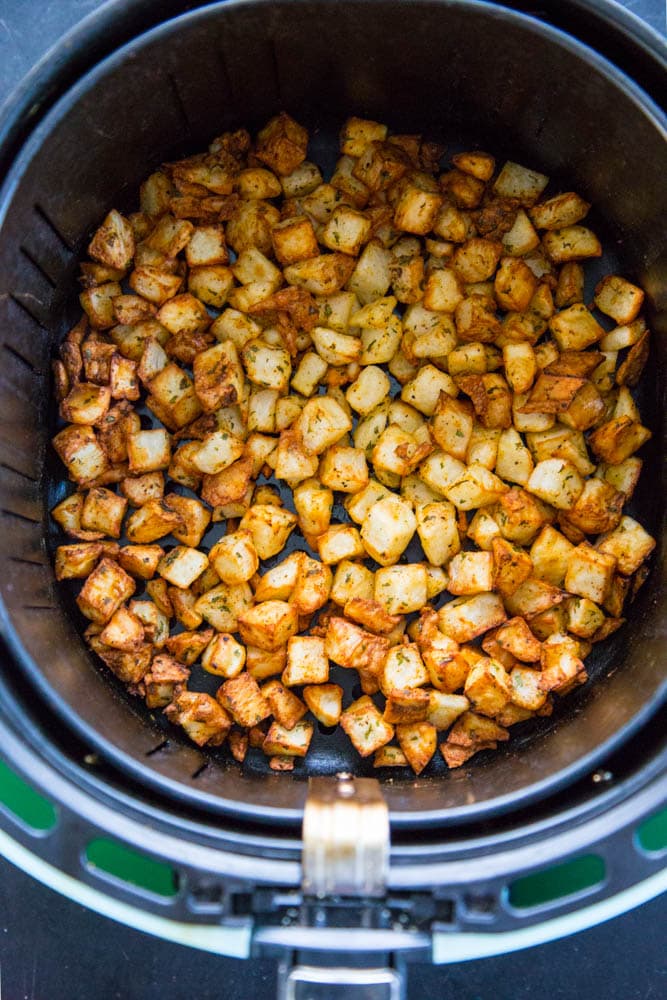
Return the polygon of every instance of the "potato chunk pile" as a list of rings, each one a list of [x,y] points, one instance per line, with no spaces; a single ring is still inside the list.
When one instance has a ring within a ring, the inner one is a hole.
[[[649,333],[641,313],[644,291],[618,274],[601,278],[590,303],[584,302],[584,260],[602,255],[600,241],[583,223],[590,206],[575,192],[548,193],[546,175],[480,151],[457,153],[443,172],[444,149],[415,135],[394,135],[381,123],[351,117],[342,127],[339,159],[328,181],[307,157],[308,132],[283,112],[252,138],[244,129],[215,138],[206,153],[162,166],[141,186],[139,211],[126,216],[113,209],[93,236],[81,272],[83,317],[67,335],[53,369],[63,425],[52,441],[75,488],[51,512],[70,540],[56,548],[56,578],[82,582],[77,599],[90,649],[152,710],[161,710],[199,746],[227,745],[236,761],[260,747],[274,770],[290,770],[308,751],[316,722],[342,728],[357,751],[380,768],[424,769],[438,749],[452,769],[509,737],[509,726],[552,711],[554,700],[586,681],[586,654],[622,624],[624,603],[643,581],[654,540],[625,510],[641,471],[638,450],[649,437],[632,395],[647,357]],[[200,689],[207,673],[220,679],[215,696]],[[346,671],[354,671],[353,700],[340,683]]]

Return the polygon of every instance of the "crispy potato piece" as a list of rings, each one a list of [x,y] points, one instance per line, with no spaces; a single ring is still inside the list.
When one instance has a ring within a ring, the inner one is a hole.
[[[223,708],[208,694],[184,690],[176,694],[175,699],[163,710],[169,721],[182,727],[193,742],[200,747],[206,745],[217,746],[223,743],[232,726],[231,718]]]
[[[329,678],[329,662],[325,652],[325,644],[324,639],[316,636],[293,636],[288,639],[287,646],[287,665],[282,675],[282,682],[288,687],[297,685],[326,683]]]
[[[257,725],[271,714],[271,708],[267,700],[261,692],[256,680],[247,673],[243,673],[224,682],[216,693],[216,698],[223,708],[232,715],[235,723],[247,728]]]
[[[364,695],[351,704],[341,715],[340,723],[360,756],[367,757],[389,742],[394,737],[394,728],[384,720],[368,695]]]
[[[293,692],[289,690],[277,679],[273,679],[264,684],[261,690],[263,697],[268,701],[273,717],[286,729],[291,731],[307,712],[307,707]]]
[[[253,645],[271,652],[286,644],[289,638],[298,632],[298,614],[296,608],[283,601],[271,600],[262,602],[241,612],[238,616],[238,625],[241,636],[245,643]]]
[[[437,731],[435,726],[426,721],[416,721],[414,722],[401,723],[396,726],[396,735],[400,746],[407,760],[415,774],[419,775],[433,757],[437,748]]]

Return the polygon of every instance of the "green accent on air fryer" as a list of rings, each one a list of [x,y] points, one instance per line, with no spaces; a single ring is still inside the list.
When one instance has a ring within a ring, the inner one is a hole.
[[[0,801],[8,811],[30,828],[36,831],[49,831],[57,824],[57,813],[55,807],[45,798],[33,789],[0,759]]]
[[[176,874],[172,867],[124,845],[117,841],[106,838],[97,838],[89,843],[85,853],[88,864],[93,868],[97,868],[116,879],[126,882],[165,897],[173,897],[178,891]]]
[[[514,881],[509,888],[509,900],[512,906],[520,909],[540,906],[582,892],[599,884],[605,878],[605,864],[603,859],[596,855],[584,855],[558,865],[544,869]]]
[[[656,852],[664,850],[667,846],[667,807],[647,819],[637,829],[637,839],[641,847],[648,852]]]

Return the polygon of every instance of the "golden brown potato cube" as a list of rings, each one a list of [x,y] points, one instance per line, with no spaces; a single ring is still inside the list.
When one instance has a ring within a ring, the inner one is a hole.
[[[104,265],[124,271],[129,267],[135,252],[135,245],[134,236],[130,222],[115,210],[112,209],[94,235],[87,249],[89,255]]]
[[[598,605],[586,598],[574,597],[565,602],[565,607],[567,618],[567,630],[581,639],[591,639],[603,625],[606,617]]]
[[[194,230],[192,223],[181,219],[177,219],[169,214],[165,214],[159,219],[146,240],[146,245],[166,258],[175,258],[186,246]]]
[[[270,600],[277,600],[286,601],[290,598],[295,587],[304,558],[307,558],[303,552],[292,552],[282,561],[264,573],[257,582],[255,588],[255,600],[259,602]]]
[[[591,478],[584,483],[584,488],[574,507],[567,512],[567,524],[573,526],[586,534],[599,534],[603,532],[612,530],[618,525],[626,499],[624,494],[614,489],[612,485],[603,479]]]
[[[381,604],[373,599],[354,596],[345,601],[344,612],[347,617],[352,619],[370,631],[379,634],[390,634],[401,622],[401,617],[396,615],[390,615]]]
[[[624,360],[619,366],[616,376],[616,383],[621,386],[627,385],[634,386],[638,383],[649,356],[649,342],[650,334],[648,329],[635,344],[630,349]]]
[[[458,510],[469,510],[493,504],[509,489],[506,484],[482,465],[474,463],[467,466],[463,474],[456,479],[444,491],[447,499],[451,501]]]
[[[472,667],[465,683],[464,691],[474,710],[482,715],[493,717],[502,711],[511,698],[512,693],[509,676],[500,663],[490,658],[486,658]]]
[[[258,167],[251,167],[241,171],[236,178],[236,186],[241,197],[247,199],[267,199],[279,197],[282,193],[282,186],[280,181],[271,171]]]
[[[282,682],[287,687],[306,684],[321,684],[327,682],[329,677],[329,662],[325,652],[325,646],[324,639],[314,636],[292,636],[287,642],[287,665],[282,675]]]
[[[352,157],[359,157],[370,142],[382,142],[387,138],[388,130],[386,125],[372,120],[355,117],[349,117],[343,126],[340,136],[340,144],[341,152]]]
[[[104,546],[96,542],[87,542],[60,546],[56,549],[55,564],[55,574],[57,580],[70,579],[80,579],[88,577],[95,567],[104,550]]]
[[[537,463],[526,484],[526,490],[555,507],[562,510],[568,510],[574,506],[583,490],[584,482],[573,464],[557,459],[547,459]]]
[[[504,378],[499,374],[491,372],[480,375],[471,375],[457,376],[455,385],[471,398],[477,416],[482,426],[488,429],[502,429],[512,427],[512,397],[508,386]]]
[[[111,389],[107,386],[99,386],[92,383],[86,383],[80,382],[73,387],[61,403],[60,410],[63,419],[77,425],[93,425],[102,422],[109,409],[111,398]]]
[[[548,509],[529,493],[518,487],[513,487],[501,496],[495,508],[490,512],[497,523],[503,537],[520,545],[529,544],[543,525],[553,519],[553,513],[549,514]]]
[[[281,551],[284,547],[290,534],[297,522],[297,517],[291,512],[272,504],[254,505],[244,514],[239,526],[242,530],[246,530],[250,533],[256,552],[261,560],[267,559]]]
[[[561,375],[540,373],[526,400],[519,408],[521,413],[563,413],[569,409],[573,401],[581,389],[587,384],[585,378]]]
[[[203,653],[201,660],[201,664],[204,670],[211,674],[222,676],[226,678],[234,678],[240,674],[245,664],[246,656],[245,648],[235,640],[230,633],[218,633],[213,637]]]
[[[432,436],[443,451],[464,462],[465,460],[474,422],[472,407],[467,400],[454,399],[445,393],[441,393],[431,425]]]
[[[342,709],[342,702],[343,690],[339,685],[331,683],[308,685],[303,688],[303,697],[309,709],[321,724],[325,726],[335,726],[339,721]]]
[[[460,538],[457,527],[456,512],[454,505],[447,501],[417,505],[416,511],[417,529],[422,547],[430,564],[440,566],[447,564],[450,560],[460,549]]]
[[[244,442],[226,430],[215,430],[204,437],[196,451],[193,451],[191,461],[197,471],[207,475],[215,475],[234,463],[244,453]]]
[[[114,561],[104,557],[89,576],[76,600],[80,610],[85,616],[95,623],[106,624],[119,607],[132,596],[136,588],[134,580]]]
[[[221,583],[207,591],[193,602],[193,613],[201,619],[198,624],[192,619],[192,624],[182,623],[187,628],[196,628],[203,618],[207,623],[220,632],[236,632],[238,628],[238,619],[240,614],[248,610],[252,603],[252,592],[248,584],[230,585]],[[172,600],[176,596],[171,589],[170,594]]]
[[[251,534],[246,530],[238,530],[223,537],[210,549],[209,558],[211,564],[222,581],[228,584],[240,584],[246,582],[257,572],[259,565],[259,559],[253,543]]]
[[[321,561],[329,566],[344,560],[359,558],[365,554],[364,546],[357,528],[347,524],[331,525],[322,535],[317,538],[316,545]]]
[[[180,289],[183,280],[181,274],[173,274],[152,265],[136,266],[128,278],[129,287],[138,295],[156,305],[161,306],[169,299],[175,296]]]
[[[178,693],[170,705],[166,706],[165,713],[170,722],[181,726],[193,742],[199,746],[209,745],[217,746],[223,743],[232,725],[231,718],[212,696],[201,692],[192,692],[185,690]]]
[[[271,708],[268,702],[261,692],[256,680],[247,673],[226,680],[216,692],[216,698],[226,711],[230,713],[237,724],[247,728],[257,725],[271,714]]]
[[[312,223],[307,216],[295,216],[277,224],[271,231],[271,238],[276,258],[280,264],[284,266],[289,265],[318,256],[319,250],[317,239]]]
[[[573,226],[585,217],[590,209],[590,205],[574,192],[566,192],[550,198],[534,206],[529,213],[531,219],[536,228],[549,230],[560,229],[569,226]]]
[[[614,530],[603,535],[598,541],[596,547],[601,554],[616,560],[618,570],[626,576],[636,572],[655,547],[656,542],[634,518],[627,516],[623,516],[619,524]]]
[[[523,260],[512,257],[503,257],[500,262],[494,281],[494,290],[496,299],[500,307],[504,309],[522,312],[528,309],[537,287],[537,281],[533,273]]]
[[[184,589],[188,588],[201,574],[208,565],[208,557],[197,549],[186,546],[177,546],[161,559],[157,569],[158,573],[165,579],[174,586]]]
[[[473,152],[463,152],[452,156],[452,161],[456,168],[460,171],[485,182],[490,180],[493,174],[495,167],[495,158],[490,154],[479,151]]]
[[[495,272],[502,253],[502,245],[493,241],[478,237],[472,237],[456,248],[452,256],[450,265],[462,281],[470,283],[487,281]]]
[[[185,256],[189,267],[209,265],[228,264],[229,256],[225,239],[224,227],[221,223],[195,227],[185,248]]]
[[[313,724],[301,719],[292,729],[287,729],[275,720],[271,725],[264,741],[262,748],[267,756],[273,754],[291,757],[305,757],[312,739],[313,731]]]
[[[530,552],[535,576],[557,587],[563,586],[569,560],[574,547],[571,542],[551,526],[547,525],[542,530],[532,545]]]
[[[470,703],[466,696],[451,694],[438,690],[429,690],[428,694],[429,698],[429,706],[426,720],[439,731],[447,729],[470,707]]]
[[[350,739],[358,753],[363,757],[369,756],[392,739],[394,735],[394,727],[385,722],[368,695],[364,695],[348,707],[342,714],[340,718],[340,724]]]
[[[544,692],[554,691],[560,693],[579,678],[579,682],[587,680],[583,662],[579,657],[580,645],[578,641],[566,635],[555,634],[548,637],[543,644],[541,661],[542,667],[540,679],[540,686]]]
[[[293,692],[289,690],[276,678],[263,685],[261,692],[270,705],[271,712],[280,725],[291,731],[307,711],[307,707]]]
[[[226,235],[228,243],[238,255],[248,249],[255,249],[262,253],[270,253],[272,249],[271,236],[271,228],[280,221],[280,213],[274,206],[264,201],[252,200],[242,200],[236,205],[231,219],[226,224]]]
[[[455,169],[442,174],[439,179],[440,186],[450,200],[458,207],[466,209],[472,209],[478,207],[484,192],[485,186],[483,182],[468,173]]]
[[[259,681],[282,673],[286,662],[286,646],[271,652],[249,645],[246,648],[246,668],[249,674]]]
[[[332,573],[328,566],[324,565],[316,559],[312,559],[304,553],[298,553],[301,557],[298,563],[298,570],[295,585],[290,598],[291,603],[296,607],[300,615],[311,615],[328,601],[332,583]]]
[[[407,758],[400,747],[392,745],[386,745],[381,747],[375,752],[373,764],[373,768],[390,767],[403,767],[408,765]]]
[[[432,758],[437,748],[437,732],[435,726],[426,721],[417,721],[396,725],[396,735],[407,760],[416,775],[420,774]]]
[[[404,175],[409,165],[409,158],[394,143],[375,140],[367,143],[358,155],[357,161],[352,169],[352,174],[371,191],[383,191],[389,188]]]
[[[307,260],[303,260],[285,267],[284,274],[285,279],[288,284],[301,288],[316,295],[332,295],[343,287],[351,276],[355,268],[355,260],[347,254],[335,252],[318,256]]]
[[[471,595],[491,591],[494,581],[494,558],[490,552],[458,552],[448,563],[448,574],[449,580],[447,588],[453,595]]]
[[[362,246],[368,239],[371,232],[371,221],[366,215],[349,206],[341,205],[335,209],[319,236],[321,242],[331,250],[357,257]]]
[[[516,199],[520,201],[522,205],[529,207],[535,203],[546,186],[549,180],[547,176],[511,161],[507,161],[501,170],[493,185],[494,192],[501,197]]]
[[[198,546],[211,520],[211,514],[203,504],[193,498],[185,497],[179,494],[169,493],[165,499],[170,508],[180,514],[183,520],[183,525],[175,527],[171,530],[175,538],[184,545],[194,547]]]
[[[342,667],[366,671],[374,675],[379,674],[389,649],[389,641],[384,637],[374,635],[339,617],[334,616],[328,621],[325,639],[325,651],[327,656]]]
[[[114,281],[110,281],[85,290],[80,294],[79,299],[82,308],[86,314],[90,325],[97,330],[105,330],[115,325],[115,319],[113,301],[115,297],[121,294],[122,290],[121,285]]]
[[[583,226],[572,225],[556,230],[546,232],[542,240],[543,247],[551,261],[555,263],[560,263],[598,257],[602,255],[601,245],[596,235],[589,229]]]
[[[467,597],[459,597],[444,605],[438,613],[439,627],[445,635],[457,642],[468,642],[487,631],[503,623],[507,617],[502,601],[499,596],[493,593],[486,593]]]
[[[424,189],[414,182],[407,182],[404,187],[395,206],[393,224],[396,229],[420,235],[426,235],[432,228],[437,215],[443,203],[442,195],[434,191]]]
[[[429,707],[429,692],[416,688],[407,688],[405,689],[394,689],[389,692],[383,715],[384,720],[392,724],[421,722],[426,721]]]
[[[487,357],[484,351],[474,350],[473,344],[491,343],[501,334],[501,325],[496,315],[497,306],[491,296],[475,294],[461,300],[455,308],[456,329],[459,340],[470,344],[471,348],[465,352],[460,348],[454,360],[454,367],[450,366],[450,374],[467,373],[479,368],[480,372],[487,371]]]
[[[453,380],[447,373],[439,371],[435,366],[427,364],[420,368],[416,375],[404,385],[401,394],[401,399],[427,416],[431,416],[435,410],[442,391],[453,397],[458,394],[458,390]]]
[[[541,644],[535,637],[523,618],[516,617],[509,620],[499,628],[495,634],[496,641],[506,650],[519,660],[526,662],[540,661],[541,649]]]
[[[202,412],[200,404],[194,392],[194,385],[184,370],[176,364],[169,363],[152,380],[150,386],[151,395],[147,398],[147,404],[151,409],[154,400],[158,405],[160,411],[156,414],[169,429],[177,429],[195,420]]]
[[[613,418],[602,424],[590,435],[589,442],[590,446],[595,455],[603,462],[612,465],[621,463],[635,452],[652,436],[649,430],[626,416]]]
[[[218,473],[204,476],[201,491],[202,500],[219,510],[226,510],[230,505],[234,505],[234,513],[223,514],[222,517],[241,516],[247,511],[249,504],[249,485],[253,470],[253,461],[251,457],[240,459]],[[216,520],[215,513],[213,519]]]
[[[137,362],[124,358],[117,354],[113,354],[110,361],[109,385],[112,399],[125,399],[133,401],[139,399],[140,393],[139,383],[137,375]]]
[[[612,465],[601,464],[598,468],[598,473],[617,490],[623,493],[628,501],[631,498],[640,476],[642,465],[642,460],[636,457],[629,457],[622,462]]]
[[[644,293],[642,289],[623,278],[616,275],[607,275],[596,285],[594,301],[596,305],[602,312],[611,317],[619,324],[629,324],[637,318],[644,301]]]
[[[100,634],[99,638],[102,643],[115,649],[131,652],[140,648],[144,642],[144,628],[140,619],[123,605],[113,614]]]
[[[174,657],[163,654],[159,654],[153,658],[149,670],[144,676],[141,683],[145,690],[145,699],[148,709],[163,708],[172,702],[177,693],[183,690],[190,676],[190,670]]]
[[[258,134],[254,152],[256,157],[276,173],[282,176],[291,174],[306,158],[308,139],[308,132],[285,112],[281,112],[278,116],[273,117]]]
[[[549,323],[549,327],[561,351],[572,350],[580,351],[600,340],[604,335],[604,331],[583,303],[576,303],[553,316]]]
[[[516,214],[511,228],[502,236],[502,243],[504,252],[515,257],[519,257],[536,249],[539,245],[539,237],[525,211],[521,208]]]
[[[188,293],[184,293],[173,298],[166,302],[158,312],[156,318],[161,324],[173,334],[185,331],[190,333],[201,332],[207,329],[210,324],[211,319],[202,302],[193,295]]]
[[[149,500],[131,514],[126,523],[126,533],[129,541],[135,543],[150,543],[171,533],[174,528],[183,527],[184,523],[180,513],[170,508],[164,500]]]
[[[80,524],[84,530],[103,533],[114,538],[120,537],[122,526],[122,522],[127,506],[127,500],[103,487],[93,487],[87,492],[80,515]]]
[[[598,604],[602,604],[611,585],[616,565],[616,559],[614,555],[598,551],[586,543],[582,543],[573,550],[570,556],[565,577],[565,589],[573,594],[585,597]]]
[[[169,468],[171,458],[171,441],[170,436],[164,428],[156,428],[148,430],[140,430],[127,435],[127,448],[130,474],[140,474]]]
[[[350,386],[346,393],[347,402],[358,414],[365,415],[371,412],[388,397],[390,389],[390,380],[382,369],[374,365],[363,367],[356,380]]]
[[[215,265],[203,265],[191,268],[188,277],[188,290],[199,302],[217,309],[221,309],[227,301],[234,287],[234,279],[232,271],[227,266],[217,264]],[[206,326],[210,325],[210,317]]]
[[[305,161],[288,175],[284,176],[280,179],[283,192],[286,198],[302,198],[314,192],[322,183],[322,176],[318,167],[313,163]]]
[[[369,477],[365,454],[356,448],[333,446],[326,450],[320,462],[319,473],[320,481],[329,488],[346,493],[357,493],[369,483]]]
[[[126,572],[141,579],[149,580],[155,575],[158,563],[165,553],[161,547],[156,545],[126,545],[120,549],[118,559],[119,563]]]
[[[548,696],[541,686],[542,678],[542,671],[521,666],[517,666],[510,672],[510,689],[512,703],[519,707],[532,711],[536,711],[544,705]]]
[[[387,566],[396,562],[409,543],[416,529],[417,524],[414,513],[409,505],[398,497],[392,495],[379,500],[366,515],[361,528],[361,537],[364,547],[368,554],[383,566]]]
[[[490,544],[494,565],[493,587],[498,590],[503,597],[508,597],[512,594],[531,576],[533,568],[530,556],[522,549],[506,539],[501,537],[493,537]]]
[[[395,691],[418,688],[429,682],[429,675],[416,644],[412,643],[392,647],[388,652],[380,674],[380,688],[387,698]]]
[[[239,631],[244,642],[253,645],[271,652],[286,644],[289,638],[298,632],[298,612],[293,606],[282,601],[271,600],[262,602],[243,611],[238,618]]]
[[[373,585],[374,577],[372,572],[361,564],[347,560],[341,560],[336,567],[330,594],[331,599],[337,604],[343,607],[350,601],[354,599],[365,600],[373,600]]]
[[[329,526],[333,504],[333,492],[320,484],[318,480],[310,479],[298,484],[293,492],[294,502],[302,532],[307,536],[316,537],[324,532]]]

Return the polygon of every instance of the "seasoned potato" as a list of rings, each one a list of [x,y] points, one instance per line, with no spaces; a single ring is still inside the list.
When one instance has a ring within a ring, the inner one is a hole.
[[[51,514],[64,535],[55,544],[55,578],[76,581],[90,649],[150,709],[159,708],[199,746],[227,744],[234,761],[262,748],[273,771],[290,771],[310,747],[314,722],[342,726],[361,756],[373,754],[375,767],[408,767],[420,775],[439,746],[448,767],[457,767],[508,738],[507,726],[552,713],[554,701],[587,680],[584,660],[593,647],[622,626],[624,605],[646,578],[655,541],[625,510],[643,466],[635,454],[650,437],[633,394],[651,350],[641,287],[619,274],[595,275],[595,291],[587,302],[588,258],[600,258],[603,245],[586,223],[590,205],[574,190],[544,197],[548,176],[510,160],[499,167],[488,152],[462,151],[442,162],[445,148],[416,134],[392,134],[387,123],[352,117],[341,128],[339,158],[330,176],[308,159],[309,131],[282,111],[253,136],[243,128],[217,136],[206,151],[165,165],[143,183],[135,213],[109,212],[93,236],[80,271],[82,319],[66,334],[51,368],[62,425],[52,442],[73,485]],[[216,697],[187,689],[197,669],[222,677]],[[363,695],[345,709],[339,669],[356,671],[345,689]]]

